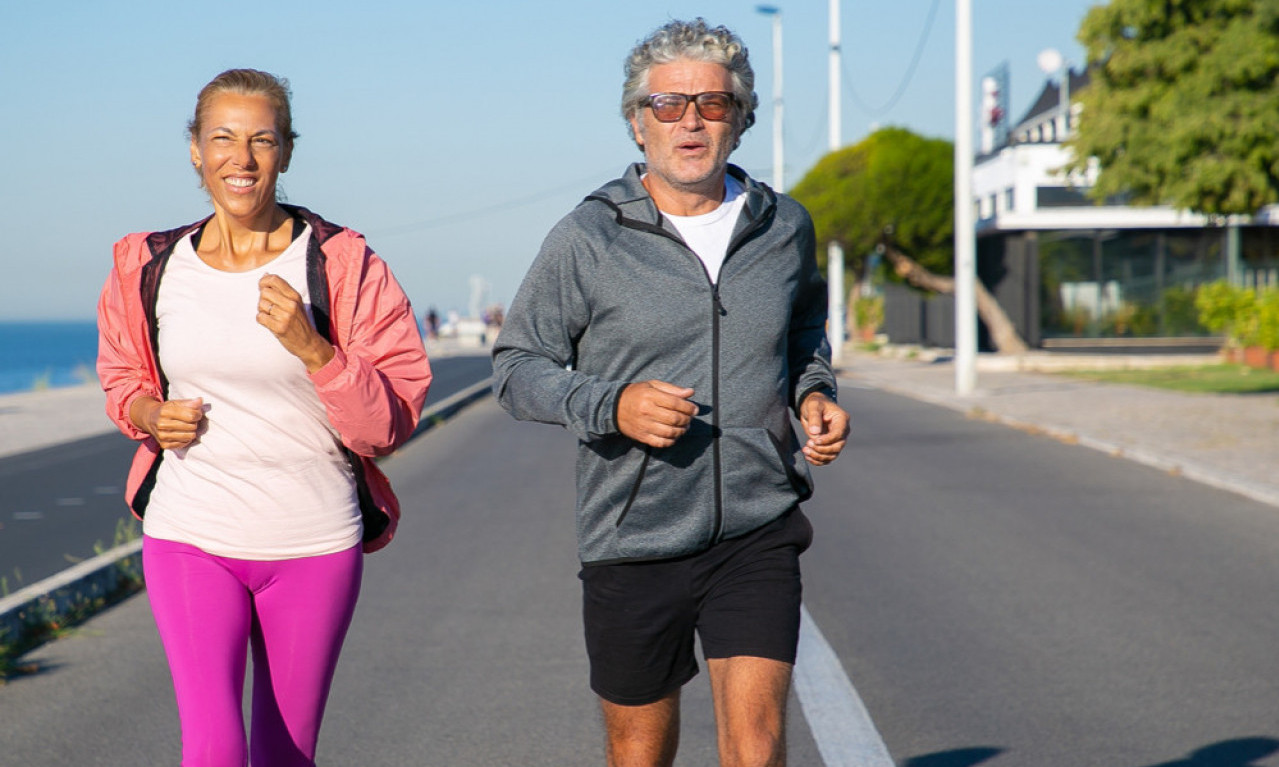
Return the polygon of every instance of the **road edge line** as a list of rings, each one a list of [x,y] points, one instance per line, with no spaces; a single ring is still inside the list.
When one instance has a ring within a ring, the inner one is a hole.
[[[794,686],[804,716],[816,743],[825,767],[894,767],[894,763],[865,706],[856,692],[837,656],[822,634],[805,605],[801,604],[801,624],[797,658],[794,670]]]

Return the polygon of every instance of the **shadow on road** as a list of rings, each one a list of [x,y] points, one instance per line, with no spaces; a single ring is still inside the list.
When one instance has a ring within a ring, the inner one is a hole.
[[[1146,767],[1262,767],[1256,762],[1279,752],[1279,740],[1269,737],[1250,737],[1223,741],[1195,750],[1186,757],[1172,761],[1149,765]],[[1003,749],[987,747],[972,747],[929,754],[911,758],[901,763],[900,767],[976,767],[1003,753]]]
[[[1198,749],[1183,759],[1148,766],[1150,767],[1256,767],[1256,761],[1279,752],[1279,740],[1268,737],[1252,737],[1224,741]]]
[[[0,687],[25,679],[52,673],[60,669],[62,664],[21,660],[10,658],[0,658]]]
[[[902,763],[901,767],[975,767],[989,760],[1002,753],[1003,749],[987,747],[976,747],[959,749],[914,757]]]

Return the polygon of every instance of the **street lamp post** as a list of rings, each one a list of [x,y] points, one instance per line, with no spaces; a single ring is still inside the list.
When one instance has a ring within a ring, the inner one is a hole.
[[[772,181],[774,189],[779,193],[784,191],[783,92],[782,14],[780,8],[767,5],[760,5],[756,7],[757,12],[772,18],[773,73],[773,160]]]
[[[844,252],[842,246],[832,239],[828,246],[828,266],[827,271],[828,293],[828,337],[831,348],[831,363],[837,366],[842,363],[845,329]],[[828,140],[830,152],[837,150],[841,147],[840,60],[840,0],[829,0],[828,10],[829,42],[828,77]]]
[[[1048,48],[1040,52],[1037,57],[1037,64],[1044,73],[1050,75],[1056,73],[1060,74],[1059,99],[1059,110],[1061,114],[1061,129],[1058,140],[1063,141],[1069,136],[1070,120],[1070,100],[1069,89],[1070,65],[1060,52],[1053,48]]]
[[[955,334],[955,385],[958,396],[969,396],[974,392],[976,383],[977,320],[975,296],[976,285],[975,228],[971,183],[973,156],[972,21],[972,0],[956,0],[956,78],[955,83],[956,113],[954,159]]]

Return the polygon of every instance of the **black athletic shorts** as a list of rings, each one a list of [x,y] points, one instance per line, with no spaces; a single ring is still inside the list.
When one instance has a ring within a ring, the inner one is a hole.
[[[601,698],[620,705],[642,705],[655,702],[682,686],[699,672],[694,652],[694,632],[699,636],[705,658],[751,656],[795,663],[802,591],[798,557],[812,542],[812,527],[797,507],[775,521],[744,536],[719,543],[707,551],[677,559],[585,566],[578,574],[583,583],[583,611],[586,643],[591,669],[591,687]]]

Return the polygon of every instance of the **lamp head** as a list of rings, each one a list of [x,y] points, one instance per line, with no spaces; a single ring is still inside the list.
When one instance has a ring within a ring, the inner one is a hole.
[[[1062,54],[1057,50],[1053,48],[1048,48],[1040,52],[1037,57],[1037,63],[1042,72],[1047,74],[1051,74],[1060,70],[1063,65],[1064,61]]]

